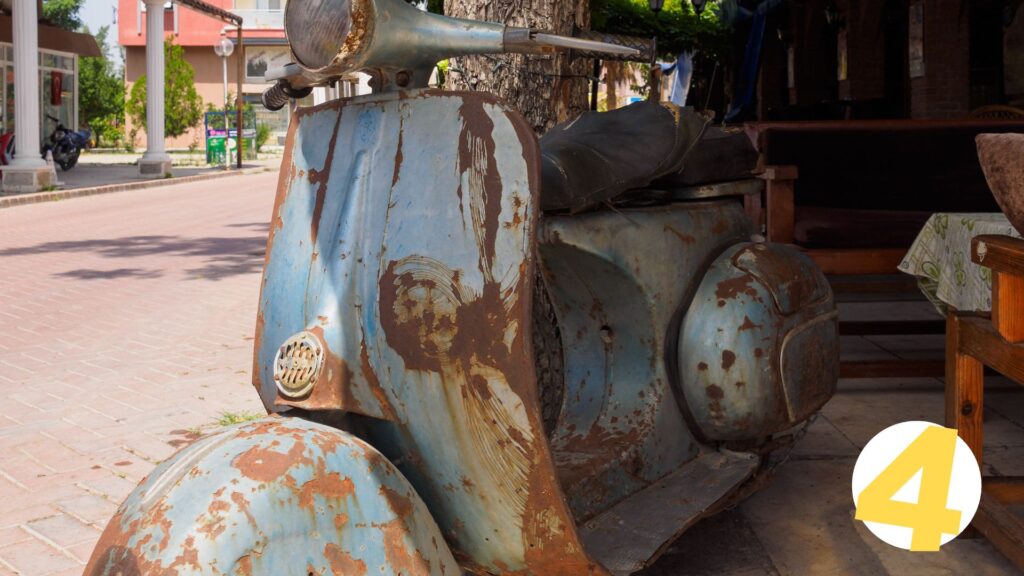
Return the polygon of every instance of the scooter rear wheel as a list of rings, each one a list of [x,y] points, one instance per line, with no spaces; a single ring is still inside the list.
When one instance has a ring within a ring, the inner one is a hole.
[[[554,432],[563,405],[565,389],[563,351],[561,337],[553,305],[542,278],[538,273],[534,282],[532,316],[532,338],[540,404],[543,424],[546,435],[550,438]]]

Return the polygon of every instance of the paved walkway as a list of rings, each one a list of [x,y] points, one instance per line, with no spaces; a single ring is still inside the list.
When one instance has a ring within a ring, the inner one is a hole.
[[[215,429],[222,412],[255,413],[262,409],[250,384],[251,348],[265,239],[277,174],[267,173],[10,208],[0,211],[0,396],[4,399],[0,422],[0,575],[80,574],[97,537],[118,504],[143,476],[201,429]]]

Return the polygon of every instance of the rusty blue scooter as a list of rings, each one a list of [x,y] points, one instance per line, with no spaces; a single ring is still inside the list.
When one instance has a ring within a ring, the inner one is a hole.
[[[104,532],[86,570],[88,576],[127,574],[415,575],[502,574],[561,575],[628,574],[643,568],[690,525],[755,489],[774,463],[772,454],[832,396],[837,378],[837,319],[830,287],[811,261],[791,248],[759,242],[743,209],[743,196],[760,193],[760,183],[749,176],[753,152],[743,137],[710,127],[706,118],[671,106],[645,102],[606,114],[590,113],[537,139],[522,117],[491,94],[427,90],[428,73],[438,60],[458,55],[571,49],[631,56],[632,48],[422,13],[401,0],[289,0],[285,18],[295,63],[275,72],[276,83],[264,97],[271,108],[354,69],[373,75],[376,93],[298,110],[291,125],[273,214],[257,322],[253,381],[270,415],[201,439],[158,466],[124,502]]]

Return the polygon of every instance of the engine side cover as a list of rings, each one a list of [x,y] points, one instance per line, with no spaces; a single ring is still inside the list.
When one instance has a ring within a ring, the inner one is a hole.
[[[681,326],[678,353],[680,382],[692,422],[704,438],[717,441],[753,440],[788,429],[809,417],[833,396],[838,378],[838,321],[831,289],[820,270],[805,255],[783,245],[746,243],[733,246],[715,260],[698,289]]]

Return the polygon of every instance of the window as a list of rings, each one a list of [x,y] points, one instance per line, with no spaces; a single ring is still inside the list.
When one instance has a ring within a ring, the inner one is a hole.
[[[234,0],[234,8],[237,10],[282,10],[285,2],[284,0]]]

